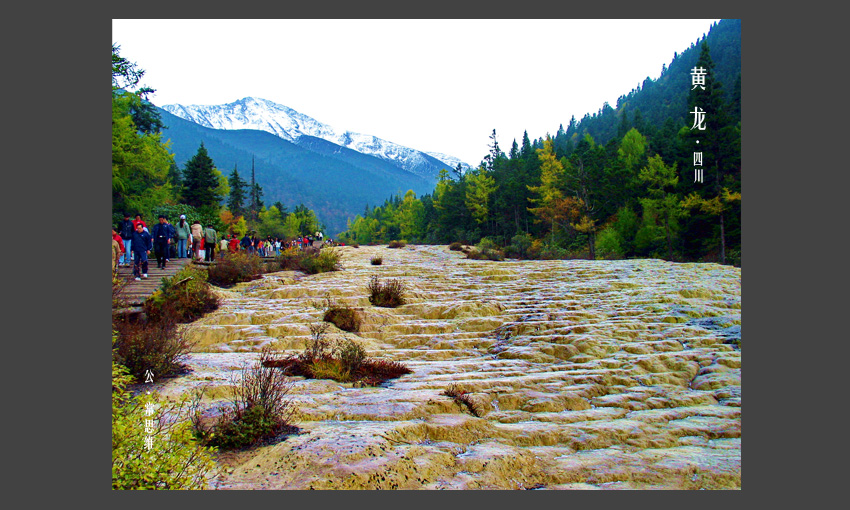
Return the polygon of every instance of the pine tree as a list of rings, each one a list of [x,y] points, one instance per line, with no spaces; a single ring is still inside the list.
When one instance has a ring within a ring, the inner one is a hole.
[[[490,149],[490,153],[484,157],[485,166],[487,170],[492,172],[499,160],[506,157],[499,147],[496,138],[496,131],[494,128],[489,138],[493,141],[488,146]]]
[[[523,135],[521,149],[520,153],[523,158],[530,158],[534,153],[526,129]]]
[[[254,158],[252,155],[252,162],[251,185],[249,192],[250,194],[250,215],[252,220],[257,220],[259,212],[262,209],[263,205],[261,198],[263,194],[262,187],[256,182],[255,175]]]
[[[645,217],[654,217],[661,221],[665,229],[669,260],[673,260],[671,224],[682,214],[679,196],[668,190],[674,188],[679,180],[676,171],[676,165],[666,166],[660,156],[656,155],[648,159],[648,164],[639,172],[639,178],[647,184],[650,197],[641,199]]]
[[[605,148],[597,145],[590,134],[585,134],[564,166],[565,186],[565,191],[577,199],[581,205],[581,217],[578,223],[570,223],[574,229],[588,235],[588,250],[591,258],[595,259],[595,245],[596,229],[600,219],[604,218],[604,205],[608,198],[605,180],[605,175],[607,171],[605,166],[606,152]]]
[[[168,180],[171,182],[174,195],[176,199],[180,199],[183,183],[183,179],[182,174],[176,162],[172,161],[168,173]]]
[[[198,151],[185,165],[184,176],[184,187],[183,196],[185,203],[197,208],[204,207],[217,207],[222,199],[217,190],[220,184],[214,170],[214,164],[202,141]]]
[[[280,211],[281,215],[281,216],[285,218],[289,213],[286,206],[280,201],[277,201],[272,205]]]
[[[741,122],[741,74],[739,71],[732,92],[732,98],[729,107],[729,113],[733,120],[734,121]]]
[[[621,113],[621,121],[618,127],[617,136],[618,139],[622,139],[629,130],[630,128],[628,118],[628,113],[624,108]]]
[[[227,204],[228,208],[235,217],[244,216],[245,212],[244,205],[247,183],[239,176],[236,165],[234,165],[234,169],[228,179],[230,187],[230,193]]]

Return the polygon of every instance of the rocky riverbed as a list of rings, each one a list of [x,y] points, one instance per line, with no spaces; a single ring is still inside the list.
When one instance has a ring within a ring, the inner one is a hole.
[[[222,308],[185,328],[197,344],[188,361],[193,373],[163,383],[160,391],[174,397],[206,383],[214,400],[223,398],[232,373],[256,359],[263,346],[299,353],[310,336],[309,325],[320,323],[327,297],[362,310],[363,324],[358,335],[330,327],[329,336],[346,336],[362,343],[369,355],[403,362],[414,371],[379,388],[361,388],[328,380],[295,379],[291,397],[298,404],[300,433],[273,445],[219,456],[222,472],[213,485],[223,489],[533,489],[716,489],[741,487],[741,269],[713,264],[683,264],[652,260],[606,261],[473,261],[445,246],[409,246],[398,250],[385,247],[341,248],[344,271],[308,276],[284,271],[222,291]],[[395,309],[371,307],[366,287],[371,276],[402,279],[408,288],[408,304]],[[483,416],[476,417],[442,392],[453,384],[471,393]],[[383,256],[383,266],[369,264],[374,255]]]

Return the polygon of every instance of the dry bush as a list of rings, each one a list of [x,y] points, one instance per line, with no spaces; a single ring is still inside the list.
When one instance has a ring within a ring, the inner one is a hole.
[[[378,358],[366,358],[361,365],[359,372],[365,374],[360,380],[364,385],[377,386],[391,379],[397,378],[406,374],[412,373],[411,369],[402,363],[395,361]]]
[[[328,324],[311,326],[312,337],[301,354],[292,356],[268,355],[261,359],[263,366],[282,369],[285,374],[314,379],[330,379],[340,382],[353,382],[365,385],[377,386],[389,380],[413,372],[402,363],[381,359],[367,358],[365,350],[360,344],[347,338],[331,341],[324,337]]]
[[[474,417],[481,417],[482,411],[478,403],[473,400],[468,392],[464,391],[455,384],[451,384],[442,394],[455,400],[461,407],[465,406]]]
[[[382,265],[382,257],[380,256],[375,256],[371,258],[370,261],[372,265]]]
[[[277,258],[277,262],[282,270],[300,270],[300,261],[307,256],[306,250],[300,250],[296,248],[288,248],[281,251],[281,254]]]
[[[296,270],[304,272],[308,274],[314,274],[342,270],[341,255],[339,251],[332,248],[319,249],[311,246],[301,250],[291,248],[283,251],[276,260],[282,270]]]
[[[241,449],[272,442],[283,435],[297,432],[297,427],[292,426],[292,419],[296,409],[292,401],[285,398],[292,388],[292,384],[282,371],[266,365],[263,360],[274,359],[274,354],[268,349],[264,349],[260,357],[260,361],[249,367],[242,367],[240,381],[233,380],[233,393],[230,405],[211,425],[205,424],[197,405],[202,394],[198,394],[195,401],[195,410],[192,420],[195,434],[204,444],[224,449]]]
[[[461,251],[462,247],[462,244],[459,242],[454,242],[449,245],[449,249],[452,251]]]
[[[256,255],[243,252],[228,252],[223,259],[218,259],[215,264],[211,264],[208,268],[208,282],[219,287],[228,287],[240,282],[251,281],[260,278],[264,270],[262,259]]]
[[[139,382],[143,381],[146,371],[150,370],[156,378],[178,375],[187,372],[185,361],[194,344],[187,339],[172,317],[165,316],[157,321],[117,321],[113,323],[117,333],[114,352],[114,361],[127,367],[130,372]]]
[[[311,255],[303,259],[300,263],[301,269],[308,274],[315,274],[333,271],[338,271],[342,269],[341,260],[341,255],[339,251],[332,248],[327,248],[320,251],[316,255]]]
[[[330,353],[332,346],[330,339],[325,338],[326,331],[331,326],[327,323],[319,323],[309,325],[311,333],[311,339],[307,341],[305,348],[300,357],[306,361],[318,359]]]
[[[328,297],[326,300],[326,307],[323,318],[324,322],[329,322],[335,324],[339,329],[350,332],[358,332],[360,328],[361,320],[359,313],[353,308],[349,306],[341,305],[332,300]]]
[[[345,369],[351,373],[356,373],[361,367],[366,357],[365,349],[358,343],[347,338],[337,343],[334,349],[333,358],[339,360]]]
[[[391,279],[384,283],[381,282],[377,275],[371,277],[368,287],[370,303],[375,306],[395,308],[406,303],[404,296],[406,288],[402,281],[397,279]]]
[[[388,247],[388,248],[393,249],[402,248],[406,246],[406,242],[404,241],[393,240],[389,242]]]

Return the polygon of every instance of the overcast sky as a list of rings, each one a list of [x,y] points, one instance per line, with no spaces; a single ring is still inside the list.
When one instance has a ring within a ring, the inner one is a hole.
[[[113,20],[112,40],[121,46],[120,54],[146,71],[143,82],[157,90],[151,101],[158,106],[175,103],[204,105],[225,104],[251,95],[282,104],[337,129],[372,135],[415,149],[449,154],[475,167],[488,152],[489,135],[496,129],[498,144],[507,153],[514,138],[520,144],[524,129],[532,139],[555,133],[561,123],[566,126],[571,118],[597,112],[606,100],[614,108],[617,100],[648,77],[657,79],[663,66],[708,32],[713,20]]]

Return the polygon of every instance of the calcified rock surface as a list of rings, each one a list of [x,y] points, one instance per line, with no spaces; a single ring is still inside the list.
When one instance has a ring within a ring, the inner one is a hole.
[[[310,336],[309,325],[320,322],[326,296],[362,310],[364,323],[358,336],[330,327],[329,336],[347,336],[363,343],[369,355],[405,362],[414,372],[379,388],[357,388],[332,381],[296,378],[291,395],[301,409],[297,424],[304,432],[276,444],[220,457],[224,473],[214,482],[217,488],[322,489],[506,489],[741,488],[741,270],[714,264],[679,264],[653,260],[609,261],[471,261],[443,246],[409,246],[401,250],[382,247],[342,248],[344,271],[308,276],[282,271],[222,292],[226,298],[221,309],[186,328],[198,344],[190,360],[194,373],[168,382],[162,391],[173,396],[204,383],[220,388],[211,395],[220,399],[234,369],[255,359],[264,344],[297,353]],[[410,302],[396,310],[370,306],[366,286],[371,275],[404,280]],[[442,393],[452,382],[469,392],[482,410],[480,419]],[[369,264],[373,255],[383,255],[383,266]]]

